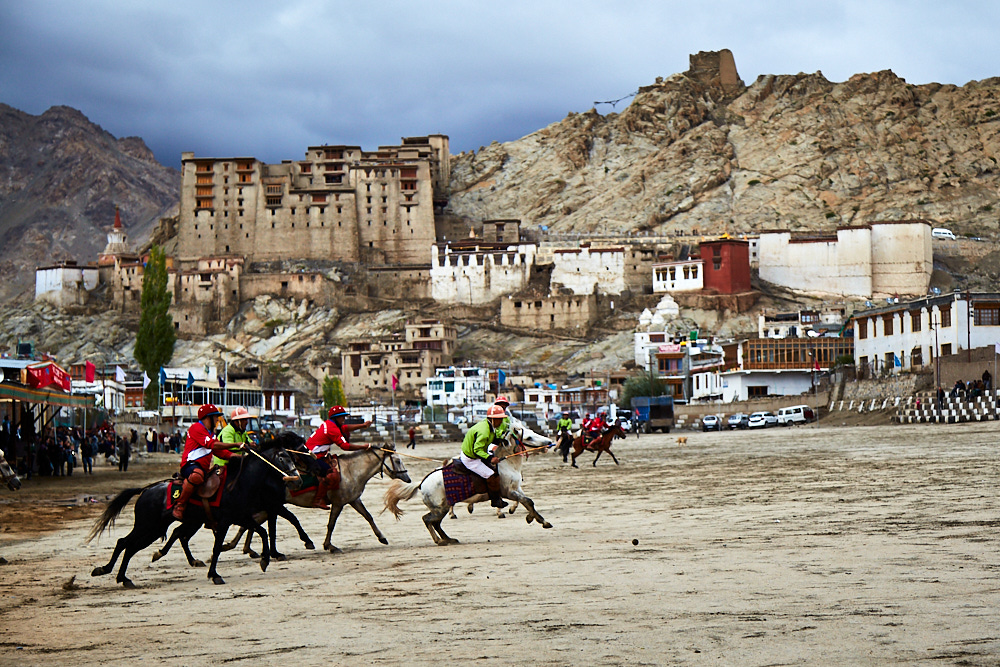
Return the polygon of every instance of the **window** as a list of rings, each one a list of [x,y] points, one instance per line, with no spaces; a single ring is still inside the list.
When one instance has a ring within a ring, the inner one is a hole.
[[[268,184],[266,187],[267,194],[282,194],[282,186],[279,184]]]
[[[866,339],[868,335],[868,319],[862,318],[856,321],[858,339]]]
[[[941,345],[941,356],[947,356],[952,354],[952,343],[949,343]]]
[[[669,270],[669,277],[671,281],[676,280],[676,267],[670,267]]]
[[[974,304],[974,325],[979,326],[1000,326],[1000,304]]]
[[[910,355],[911,359],[911,367],[919,367],[923,365],[922,356],[922,348],[919,346],[912,348]]]
[[[691,278],[693,279],[697,279],[698,277],[698,267],[699,266],[695,265],[691,267]]]
[[[888,336],[893,335],[893,325],[894,315],[890,314],[882,316],[883,324],[883,335]]]
[[[911,332],[917,332],[921,331],[922,327],[921,312],[919,311],[911,311]]]
[[[942,306],[940,309],[940,326],[944,328],[951,327],[952,323],[952,308],[950,304],[946,306]]]

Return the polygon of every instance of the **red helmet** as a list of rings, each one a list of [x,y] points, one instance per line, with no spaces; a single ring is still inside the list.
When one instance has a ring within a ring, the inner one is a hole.
[[[504,418],[506,415],[504,409],[498,405],[490,406],[487,412],[487,418]]]
[[[505,395],[501,395],[496,398],[495,403],[495,404],[499,404],[502,403],[508,405],[511,403]]]
[[[203,404],[198,411],[198,420],[201,421],[212,416],[221,416],[223,413],[213,404]]]
[[[336,404],[335,406],[331,407],[328,413],[328,419],[332,419],[338,416],[346,416],[349,414],[345,408]]]

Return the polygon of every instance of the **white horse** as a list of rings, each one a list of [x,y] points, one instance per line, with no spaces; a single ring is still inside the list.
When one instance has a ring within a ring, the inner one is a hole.
[[[408,500],[420,491],[425,505],[430,511],[423,516],[423,520],[435,543],[439,545],[457,544],[458,540],[448,537],[441,528],[441,522],[452,506],[448,504],[445,491],[443,474],[440,468],[432,472],[419,482],[405,483],[399,480],[394,480],[384,496],[385,506],[398,520],[404,512],[398,507],[399,501]],[[496,450],[496,455],[502,458],[497,467],[500,476],[502,497],[509,499],[524,505],[529,514],[526,519],[529,524],[536,520],[544,529],[553,527],[537,511],[532,500],[526,496],[521,488],[522,477],[521,470],[525,457],[515,453],[516,445],[503,442]],[[488,499],[487,494],[477,494],[463,501],[470,504]]]
[[[18,491],[21,487],[21,483],[14,470],[4,458],[2,451],[0,451],[0,481],[6,484],[11,491]]]
[[[545,446],[550,448],[555,445],[555,441],[547,437],[537,433],[525,426],[521,420],[512,415],[508,415],[511,428],[511,434],[517,432],[520,436],[523,443],[529,448]],[[512,514],[518,509],[519,502],[513,501],[507,513]],[[502,508],[496,508],[496,512],[497,518],[506,518]],[[477,501],[467,503],[467,509],[470,514],[473,513],[474,505]],[[452,520],[457,518],[453,505],[449,511],[449,516]]]

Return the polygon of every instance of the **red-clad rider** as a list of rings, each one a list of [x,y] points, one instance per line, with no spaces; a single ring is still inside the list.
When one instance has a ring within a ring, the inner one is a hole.
[[[605,423],[601,414],[597,414],[590,419],[584,422],[583,427],[586,434],[586,446],[589,447],[593,445],[601,436]]]
[[[327,492],[339,486],[340,478],[339,467],[331,464],[330,457],[334,456],[331,452],[331,445],[336,445],[346,451],[371,449],[371,444],[357,445],[349,443],[350,432],[370,425],[370,421],[356,425],[348,425],[344,423],[348,413],[344,408],[338,405],[331,408],[328,413],[328,419],[306,440],[306,445],[316,458],[318,473],[318,485],[313,506],[324,509],[329,509],[326,499]]]
[[[197,421],[189,428],[183,451],[180,470],[183,481],[182,490],[173,508],[174,519],[182,520],[185,504],[197,487],[206,480],[211,469],[213,454],[222,460],[228,460],[235,454],[228,449],[233,445],[220,442],[215,436],[216,419],[224,414],[214,405],[206,404],[199,408]]]

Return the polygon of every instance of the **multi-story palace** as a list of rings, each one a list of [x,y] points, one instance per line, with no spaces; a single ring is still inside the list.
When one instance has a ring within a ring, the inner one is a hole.
[[[430,246],[435,242],[434,203],[444,195],[450,175],[449,139],[444,134],[402,139],[400,146],[385,146],[369,153],[356,146],[309,146],[304,159],[267,165],[253,158],[200,158],[189,152],[182,154],[182,183],[178,233],[178,254],[181,258],[236,255],[250,263],[291,258],[359,262],[371,266],[426,264]]]

